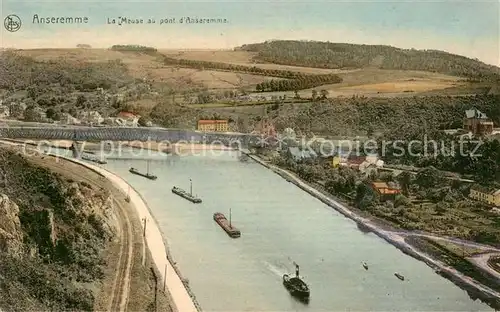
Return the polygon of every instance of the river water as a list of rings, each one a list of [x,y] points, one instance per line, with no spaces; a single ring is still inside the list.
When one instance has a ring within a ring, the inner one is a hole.
[[[128,180],[145,198],[167,239],[170,250],[184,277],[189,278],[189,283],[204,311],[410,311],[492,311],[487,305],[470,299],[467,293],[436,273],[425,264],[406,255],[374,234],[360,232],[355,223],[262,166],[252,161],[240,162],[235,152],[225,152],[220,156],[193,156],[175,157],[155,155],[150,163],[151,172],[159,177],[155,182],[128,173],[130,166],[145,171],[148,163],[144,160],[110,160],[104,167]],[[300,265],[301,273],[311,290],[311,300],[307,306],[291,297],[282,284],[282,274],[288,273],[294,274],[293,260]],[[232,223],[243,232],[241,238],[231,239],[212,219],[214,212],[223,212],[228,218],[230,207],[232,211]],[[203,199],[203,204],[194,204],[171,193],[171,188],[175,185],[189,191],[189,179],[193,180],[193,192]],[[395,271],[405,276],[405,281],[401,281],[394,276]],[[368,262],[369,270],[362,268],[362,261]]]

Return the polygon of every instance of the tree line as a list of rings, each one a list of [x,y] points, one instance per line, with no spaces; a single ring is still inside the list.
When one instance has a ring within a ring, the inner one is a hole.
[[[375,67],[383,69],[404,70],[420,70],[467,77],[477,80],[500,80],[500,68],[470,58],[441,51],[431,50],[401,49],[389,46],[379,45],[368,45],[307,41],[281,40],[279,41],[269,41],[262,43],[244,45],[237,49],[258,53],[255,60],[287,65],[337,69],[342,68],[356,68]]]
[[[339,76],[332,74],[324,74],[320,75],[310,75],[304,76],[299,79],[287,80],[277,80],[273,79],[268,81],[265,81],[256,85],[256,91],[260,92],[287,91],[293,91],[317,87],[322,85],[339,83],[343,80]]]
[[[289,80],[272,80],[261,83],[256,86],[256,91],[260,92],[273,91],[291,91],[315,87],[321,85],[338,83],[342,82],[342,78],[334,74],[326,74],[316,75],[290,71],[286,70],[268,69],[264,69],[253,66],[248,66],[216,62],[181,59],[177,59],[168,57],[164,57],[164,64],[172,66],[176,66],[192,68],[203,70],[204,69],[209,69],[223,71],[239,72],[243,73],[283,78]]]
[[[153,53],[157,52],[157,49],[152,47],[137,45],[113,45],[110,49],[115,51],[134,52]]]

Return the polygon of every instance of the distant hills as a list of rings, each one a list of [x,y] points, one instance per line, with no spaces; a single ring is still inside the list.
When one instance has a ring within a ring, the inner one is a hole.
[[[500,68],[486,64],[478,60],[441,51],[433,50],[400,49],[391,46],[338,43],[311,41],[277,40],[253,44],[247,44],[234,49],[257,53],[255,60],[259,62],[265,62],[288,65],[338,69],[351,69],[371,67],[383,69],[402,70],[420,70],[470,78],[473,81],[500,81]]]

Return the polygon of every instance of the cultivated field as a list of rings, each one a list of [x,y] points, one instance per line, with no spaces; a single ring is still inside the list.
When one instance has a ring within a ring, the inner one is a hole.
[[[217,62],[229,63],[234,64],[253,64],[252,59],[255,55],[255,53],[243,51],[219,50],[164,50],[160,49],[159,52],[169,57],[181,59],[195,60]]]
[[[320,89],[325,89],[333,96],[350,96],[354,95],[375,96],[385,95],[386,96],[406,96],[404,95],[426,92],[434,90],[441,90],[452,87],[463,86],[467,84],[463,79],[457,77],[427,72],[417,71],[404,71],[392,70],[370,69],[364,69],[354,72],[339,74],[343,79],[343,83],[323,86]],[[310,92],[310,90],[306,90],[303,92]]]
[[[165,67],[152,69],[149,70],[151,77],[156,81],[161,81],[175,84],[177,83],[194,84],[203,86],[209,89],[230,89],[255,86],[257,84],[270,79],[279,79],[279,78],[256,75],[208,70],[201,70],[185,68]]]

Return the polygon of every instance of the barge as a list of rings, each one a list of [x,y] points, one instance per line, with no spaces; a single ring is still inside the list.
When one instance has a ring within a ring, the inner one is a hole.
[[[147,178],[151,180],[156,180],[157,178],[156,176],[148,173],[143,173],[139,171],[135,168],[133,168],[133,167],[129,169],[129,173],[130,172],[137,175]]]
[[[218,213],[214,213],[213,218],[218,225],[232,238],[239,238],[241,235],[241,231],[231,225],[231,220],[228,221],[224,215],[223,213],[217,212]]]
[[[81,155],[81,159],[93,162],[100,164],[107,164],[107,161],[98,158],[93,156],[87,155]]]
[[[152,180],[156,180],[157,178],[158,177],[149,173],[149,160],[147,163],[147,172],[145,173],[140,172],[138,169],[132,167],[128,170],[133,174],[135,174],[146,178]]]
[[[193,203],[202,203],[202,200],[199,198],[195,196],[193,196],[192,191],[192,181],[190,178],[190,191],[189,193],[182,189],[178,187],[174,186],[172,189],[172,193],[173,193],[179,196],[192,202]]]
[[[172,193],[173,193],[190,201],[194,203],[202,203],[202,201],[201,199],[196,197],[182,189],[178,187],[174,186],[172,189]]]
[[[289,291],[291,295],[304,302],[308,303],[310,296],[310,290],[307,284],[300,278],[299,273],[299,265],[295,263],[296,268],[296,272],[295,277],[291,277],[287,274],[283,274],[283,284],[288,291]]]

